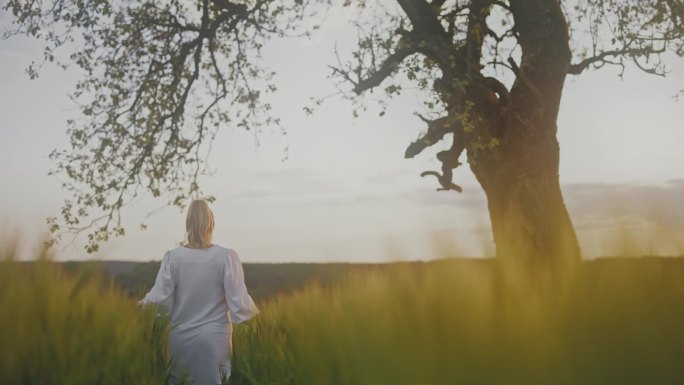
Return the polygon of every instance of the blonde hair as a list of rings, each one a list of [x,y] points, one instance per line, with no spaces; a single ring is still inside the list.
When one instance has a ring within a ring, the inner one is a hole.
[[[186,233],[189,246],[193,248],[207,248],[211,246],[212,235],[214,228],[214,216],[206,200],[199,199],[193,201],[189,206],[186,218]]]

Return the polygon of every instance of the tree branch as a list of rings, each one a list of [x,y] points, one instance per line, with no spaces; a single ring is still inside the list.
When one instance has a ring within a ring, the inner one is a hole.
[[[440,9],[446,1],[447,0],[434,0],[429,4],[433,7],[437,9]]]
[[[358,95],[365,91],[377,86],[385,79],[393,74],[394,72],[405,58],[416,52],[412,47],[405,47],[398,49],[388,57],[385,60],[377,70],[368,77],[364,79],[360,79],[354,83],[354,87],[353,91]],[[339,69],[332,68],[338,72],[340,72]]]
[[[450,132],[454,132],[459,127],[455,127],[455,120],[447,116],[432,120],[427,119],[420,115],[418,115],[420,119],[424,121],[428,126],[427,132],[409,145],[405,152],[405,158],[412,158],[421,153],[424,149],[433,145],[440,141],[444,136]]]
[[[421,177],[428,176],[435,176],[440,184],[442,186],[436,190],[439,191],[446,191],[451,190],[459,192],[462,192],[462,187],[452,182],[453,174],[453,170],[461,165],[459,158],[465,148],[462,132],[455,130],[453,132],[452,145],[449,150],[439,152],[437,155],[437,159],[442,163],[441,173],[434,171],[426,171],[420,174]]]
[[[411,22],[414,31],[425,33],[435,36],[447,37],[446,32],[437,18],[437,14],[438,14],[431,4],[424,0],[397,0],[400,6]]]
[[[427,132],[407,147],[405,154],[405,158],[412,158],[420,153],[425,149],[437,143],[448,133],[453,133],[452,145],[449,150],[439,152],[436,157],[442,164],[442,172],[432,171],[426,171],[420,174],[421,177],[430,176],[436,177],[441,186],[437,191],[450,190],[461,192],[462,188],[452,182],[452,178],[453,174],[452,170],[460,166],[459,158],[465,147],[463,137],[463,127],[461,123],[452,116],[448,115],[437,119],[431,120],[417,114],[418,117],[425,122],[428,126]]]
[[[629,56],[634,57],[640,55],[644,55],[662,53],[666,50],[664,46],[660,49],[654,49],[653,47],[639,48],[627,48],[616,50],[605,51],[601,53],[583,60],[578,63],[570,65],[567,72],[568,74],[579,75],[590,66],[597,63],[606,63],[609,57]]]
[[[438,188],[437,191],[445,191],[452,190],[458,192],[462,192],[462,187],[452,182],[450,177],[448,178],[441,174],[436,171],[426,171],[420,174],[421,177],[430,176],[435,176],[442,187]]]
[[[466,59],[467,63],[466,72],[466,76],[471,79],[476,75],[480,73],[481,67],[482,47],[488,28],[486,24],[486,19],[490,12],[491,1],[487,0],[471,0],[470,11],[468,18],[468,24],[466,42]]]

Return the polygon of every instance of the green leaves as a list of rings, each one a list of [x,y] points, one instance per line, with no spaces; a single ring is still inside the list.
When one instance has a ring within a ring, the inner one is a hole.
[[[632,64],[648,74],[663,75],[669,71],[662,60],[662,55],[669,51],[684,57],[684,6],[681,1],[661,0],[628,1],[624,0],[589,0],[577,3],[572,14],[567,14],[575,53],[575,64],[571,66],[570,74],[578,74],[589,68],[597,69],[606,65],[615,66],[621,69],[619,76],[623,76],[626,65]],[[590,35],[590,44],[587,43],[586,35]]]
[[[272,82],[273,72],[259,66],[260,51],[268,39],[295,29],[306,4],[302,2],[267,1],[239,3],[164,1],[136,1],[116,3],[100,0],[86,2],[53,0],[47,3],[8,1],[5,7],[13,13],[18,34],[30,35],[45,40],[44,62],[57,62],[56,50],[69,41],[79,41],[82,45],[69,55],[69,64],[79,66],[85,74],[77,83],[71,98],[80,106],[80,117],[68,120],[69,148],[49,154],[55,166],[49,173],[67,177],[63,187],[73,197],[63,206],[61,218],[50,218],[50,227],[55,241],[67,234],[75,236],[84,231],[88,232],[88,252],[96,251],[100,242],[125,234],[120,210],[143,193],[156,197],[167,197],[169,205],[184,207],[193,197],[204,196],[197,181],[200,176],[209,173],[206,161],[216,131],[232,124],[245,129],[279,127],[279,120],[271,115],[272,106],[265,99],[278,88]],[[43,63],[29,66],[29,75],[35,79]]]

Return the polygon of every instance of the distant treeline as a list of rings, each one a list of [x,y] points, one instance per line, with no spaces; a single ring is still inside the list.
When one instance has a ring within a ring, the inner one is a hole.
[[[381,271],[409,266],[417,271],[436,264],[445,263],[444,261],[432,261],[428,262],[412,261],[381,264],[346,263],[244,263],[246,283],[253,298],[259,303],[281,294],[287,294],[310,285],[318,285],[327,286],[344,280],[351,275],[363,271],[376,270]],[[142,297],[153,284],[160,265],[159,261],[142,262],[120,261],[91,261],[87,262],[63,262],[64,267],[69,271],[84,270],[102,271],[131,297]],[[651,270],[661,270],[680,269],[684,271],[684,258],[618,258],[606,257],[587,262],[599,271],[610,270],[619,275],[621,270],[635,268]],[[493,261],[489,259],[462,258],[459,263],[469,265],[489,264]]]
[[[385,269],[391,265],[384,264],[317,263],[246,263],[244,267],[246,283],[253,298],[258,302],[262,302],[279,294],[285,294],[312,284],[316,284],[326,286],[339,281],[358,270]],[[159,261],[141,262],[117,261],[94,261],[90,262],[63,262],[67,270],[74,271],[86,269],[98,271],[102,271],[113,280],[116,284],[132,297],[142,297],[153,284],[160,265]],[[411,262],[417,265],[422,264],[418,262]]]

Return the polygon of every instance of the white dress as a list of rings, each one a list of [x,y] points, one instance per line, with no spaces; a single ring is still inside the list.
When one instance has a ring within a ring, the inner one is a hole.
[[[230,374],[230,356],[232,352],[231,336],[232,332],[231,323],[239,324],[252,318],[259,312],[245,286],[243,269],[237,253],[233,250],[218,245],[214,245],[207,249],[194,249],[181,246],[165,253],[154,285],[139,304],[157,303],[170,311],[170,326],[169,345],[171,362],[170,385],[179,384],[183,376],[187,375],[186,383],[194,385],[214,385],[221,384],[221,376],[227,379]]]

